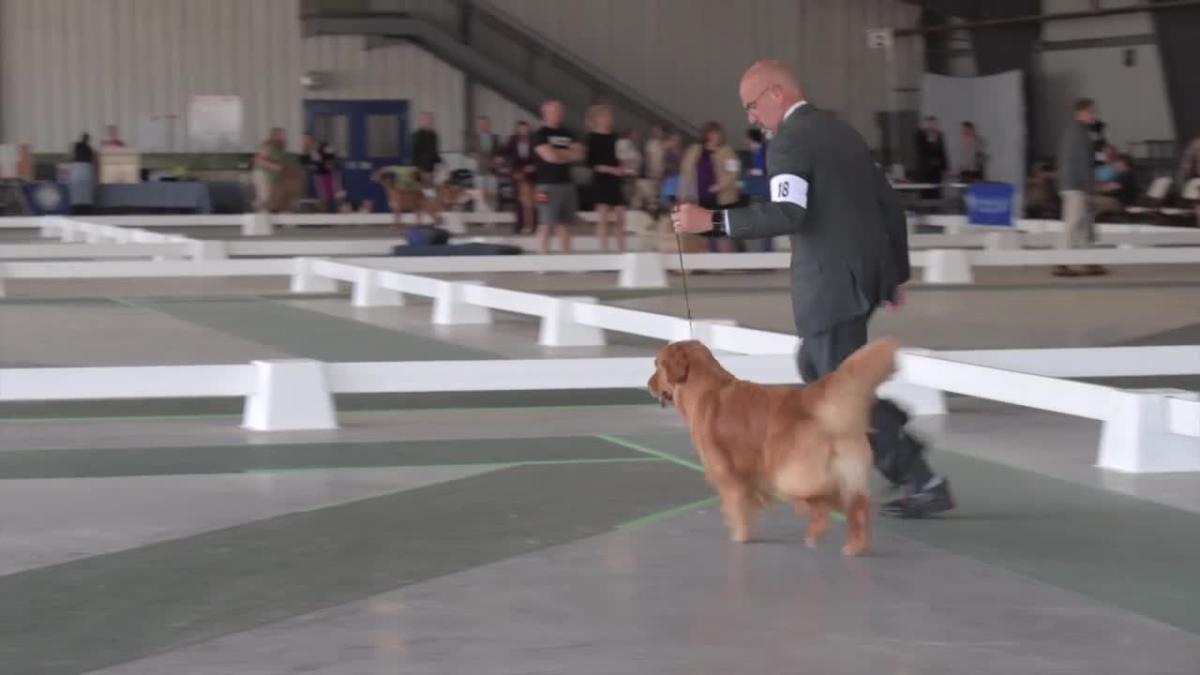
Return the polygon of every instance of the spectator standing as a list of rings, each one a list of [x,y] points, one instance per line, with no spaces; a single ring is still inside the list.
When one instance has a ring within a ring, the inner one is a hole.
[[[1093,188],[1094,176],[1092,143],[1090,132],[1097,120],[1094,100],[1082,98],[1074,102],[1071,122],[1067,126],[1059,145],[1057,169],[1057,176],[1062,206],[1062,217],[1064,228],[1063,248],[1082,248],[1090,246],[1095,237],[1094,224],[1089,207],[1089,197]],[[1080,272],[1067,265],[1059,265],[1052,270],[1055,276],[1101,275],[1107,273],[1107,269],[1097,265],[1088,266]]]
[[[987,156],[987,145],[985,140],[977,131],[974,124],[968,120],[961,123],[961,133],[959,153],[959,176],[962,181],[967,183],[981,181],[985,179]]]
[[[498,135],[493,133],[491,118],[485,115],[478,118],[477,132],[471,135],[469,151],[476,164],[475,183],[490,208],[494,209],[496,205],[497,187],[497,173],[500,169],[499,164],[503,158],[501,143]]]
[[[940,185],[943,181],[948,167],[944,138],[938,124],[938,119],[933,116],[927,116],[924,121],[922,127],[916,132],[917,166],[916,177],[919,182],[937,184],[939,187],[921,191],[921,197],[927,199],[937,199],[941,193]]]
[[[685,154],[681,163],[680,200],[695,203],[706,209],[717,210],[734,207],[739,200],[738,179],[741,164],[726,139],[723,129],[719,123],[713,121],[707,123],[702,129],[700,142],[694,143]],[[728,252],[735,250],[734,242],[727,238],[711,238],[709,242],[710,249]]]
[[[412,136],[412,162],[418,169],[422,183],[426,187],[431,187],[433,183],[433,178],[438,166],[442,163],[439,146],[439,138],[435,128],[434,115],[429,112],[421,112],[419,129]]]
[[[558,230],[563,253],[570,252],[570,227],[576,219],[578,206],[578,194],[571,175],[570,166],[585,159],[585,152],[574,133],[563,125],[564,107],[560,101],[552,100],[542,104],[542,126],[533,137],[534,151],[537,158],[535,198],[539,210],[538,247],[540,254],[548,253],[551,230]]]
[[[589,131],[587,138],[587,163],[592,171],[592,195],[597,216],[597,234],[602,252],[609,252],[609,230],[610,215],[614,227],[618,252],[625,250],[624,227],[626,204],[624,189],[624,178],[629,175],[630,170],[623,166],[618,156],[618,142],[613,130],[614,121],[611,109],[603,104],[590,107],[587,116]]]

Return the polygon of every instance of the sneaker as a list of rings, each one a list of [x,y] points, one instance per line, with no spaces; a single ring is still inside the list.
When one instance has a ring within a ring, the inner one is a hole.
[[[955,505],[950,490],[948,480],[942,478],[936,484],[885,503],[880,508],[880,513],[887,516],[908,519],[919,519],[937,515],[953,509]]]

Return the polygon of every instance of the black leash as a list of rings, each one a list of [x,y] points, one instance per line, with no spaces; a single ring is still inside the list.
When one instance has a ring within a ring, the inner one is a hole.
[[[675,234],[680,267],[681,277],[683,285],[689,330],[689,337],[694,339],[693,317],[690,303],[690,299],[687,281],[687,274],[684,265],[681,236],[677,230]]]

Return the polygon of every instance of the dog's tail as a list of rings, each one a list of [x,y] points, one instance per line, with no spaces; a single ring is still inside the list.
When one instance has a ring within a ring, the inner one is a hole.
[[[835,438],[863,434],[869,431],[871,409],[876,399],[876,389],[891,376],[895,369],[895,356],[900,344],[896,339],[886,338],[871,342],[858,350],[845,360],[836,371],[821,379],[817,384],[821,387],[820,398],[813,411],[816,421],[824,431]]]

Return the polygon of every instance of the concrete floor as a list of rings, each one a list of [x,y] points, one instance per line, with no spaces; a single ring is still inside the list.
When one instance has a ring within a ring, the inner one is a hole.
[[[930,460],[951,480],[961,506],[953,516],[928,523],[878,520],[872,556],[848,561],[837,554],[841,527],[816,551],[802,547],[802,525],[782,506],[772,511],[751,546],[729,545],[679,418],[639,393],[494,394],[346,401],[338,431],[268,434],[240,430],[236,402],[0,405],[0,654],[1,672],[29,674],[532,673],[1187,673],[1200,672],[1200,528],[1200,475],[1120,476],[1091,467],[1100,428],[1092,422],[953,397],[951,415],[916,422],[935,447]],[[401,308],[353,309],[345,297],[288,297],[282,281],[266,280],[8,282],[11,299],[0,301],[0,362],[6,367],[237,362],[266,357],[378,360],[651,354],[657,343],[626,337],[603,349],[554,350],[535,347],[536,324],[505,315],[492,327],[432,328],[423,302]],[[934,348],[1200,343],[1200,268],[1129,269],[1109,279],[1057,282],[1040,270],[1003,272],[971,288],[913,288],[903,312],[881,314],[873,329]],[[778,274],[720,274],[691,278],[695,313],[777,331],[791,327],[784,278]],[[497,285],[600,297],[603,302],[682,314],[679,292],[619,292],[611,275],[516,275],[494,276]]]

